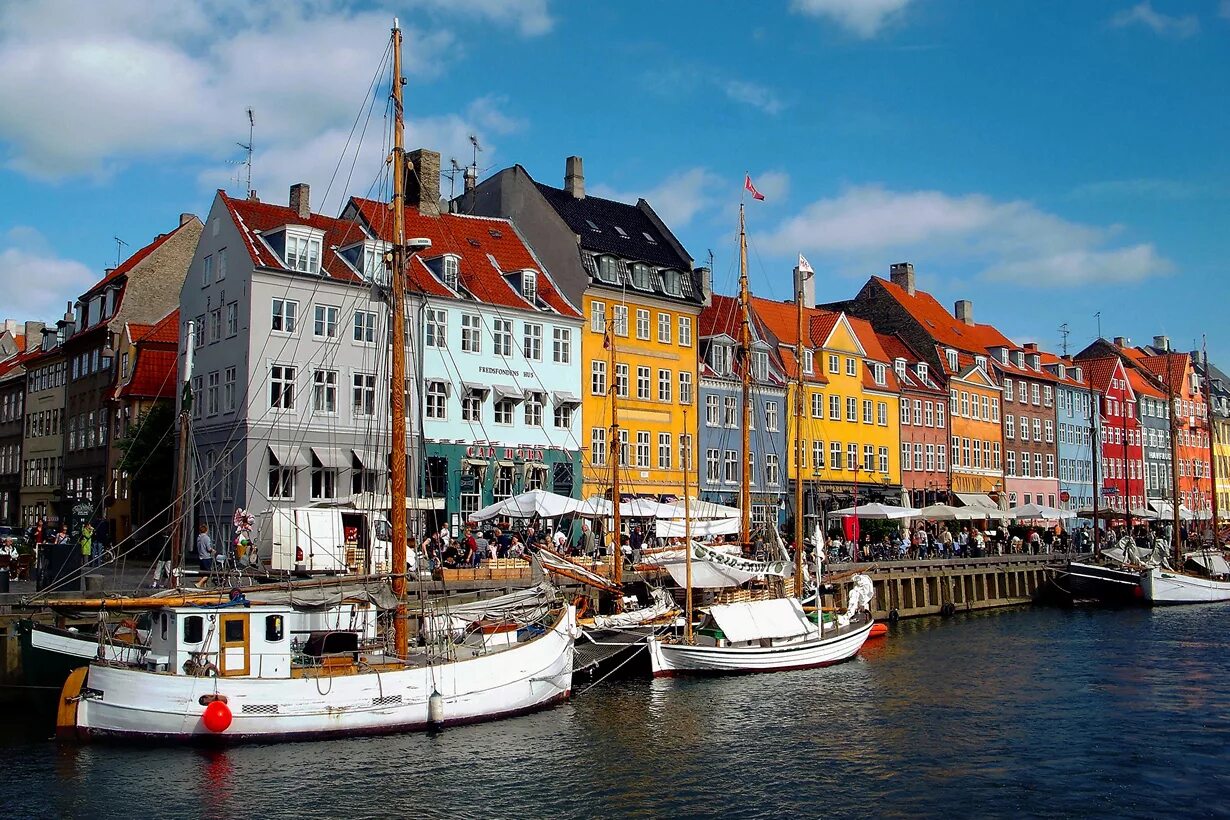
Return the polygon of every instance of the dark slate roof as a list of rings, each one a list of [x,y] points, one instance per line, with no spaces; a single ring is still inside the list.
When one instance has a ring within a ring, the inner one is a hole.
[[[691,260],[678,254],[674,248],[673,237],[668,239],[649,216],[635,205],[588,195],[581,199],[576,199],[567,191],[535,182],[536,187],[551,206],[580,238],[581,248],[595,252],[615,255],[631,261],[644,261],[656,266],[673,268],[683,271],[690,270]],[[598,227],[597,232],[590,226],[589,221]],[[622,236],[616,227],[622,230],[626,236]]]

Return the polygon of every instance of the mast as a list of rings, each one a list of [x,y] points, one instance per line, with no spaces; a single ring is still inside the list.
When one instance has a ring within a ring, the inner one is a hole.
[[[391,314],[390,330],[392,348],[390,376],[391,421],[390,494],[392,541],[392,591],[397,600],[394,622],[396,656],[404,658],[408,655],[408,631],[406,601],[407,529],[405,502],[407,495],[406,464],[405,351],[405,329],[404,312],[406,249],[405,202],[405,182],[406,162],[404,142],[402,55],[402,34],[395,17],[392,33],[393,61],[392,94],[394,111],[393,188],[391,207],[393,214],[393,238],[390,301]]]
[[[185,545],[191,544],[191,512],[195,509],[192,497],[191,464],[188,453],[191,412],[193,399],[191,383],[194,360],[195,321],[188,321],[185,344],[185,363],[182,383],[179,425],[177,477],[178,489],[175,499],[172,521],[177,532],[171,537],[169,560],[168,581],[178,586],[178,576],[183,560]]]
[[[1127,537],[1132,538],[1132,517],[1130,503],[1130,464],[1128,444],[1129,440],[1127,420],[1132,405],[1125,399],[1122,403],[1123,408],[1121,428],[1123,445],[1124,510],[1126,523]]]
[[[803,447],[802,429],[805,408],[803,366],[804,340],[804,289],[803,285],[805,273],[801,264],[796,270],[797,340],[795,353],[797,374],[795,389],[794,415],[795,455],[796,470],[794,539],[795,553],[794,594],[801,598],[803,593],[803,547],[804,541],[803,494],[803,481],[805,453]]]
[[[1207,387],[1211,382],[1207,353],[1207,341],[1202,338],[1202,359],[1204,374],[1204,381],[1202,385],[1204,389],[1206,413],[1205,425],[1208,444],[1210,492],[1211,512],[1211,521],[1214,545],[1218,545],[1218,521],[1219,505],[1217,487],[1217,465],[1214,447],[1214,438],[1213,415],[1211,399],[1211,393]]]
[[[1095,422],[1100,416],[1101,393],[1094,395],[1091,375],[1090,377],[1088,394],[1089,400],[1089,417],[1091,428],[1091,450],[1093,493],[1092,505],[1093,515],[1093,554],[1100,554],[1100,534],[1098,529],[1100,492],[1099,483],[1100,476],[1098,467],[1101,448],[1100,433],[1100,425]]]
[[[745,549],[750,548],[751,512],[751,438],[750,433],[751,415],[751,374],[752,362],[749,294],[747,270],[747,249],[743,203],[740,206],[739,242],[740,258],[739,298],[741,317],[739,346],[742,352],[743,364],[741,371],[742,397],[742,423],[741,427],[742,449],[742,480],[740,490],[741,524],[741,540]]]
[[[686,569],[685,586],[685,644],[694,644],[692,617],[693,617],[692,560],[691,537],[690,506],[688,479],[689,472],[686,458],[690,448],[685,453],[685,460],[683,472],[683,483],[685,522],[685,565]],[[687,430],[687,412],[686,407],[683,411],[683,419],[684,429]]]
[[[1176,571],[1182,567],[1182,548],[1180,544],[1181,524],[1179,491],[1178,434],[1178,408],[1171,377],[1172,373],[1173,354],[1167,354],[1167,364],[1166,383],[1168,400],[1169,436],[1171,455],[1171,470],[1172,488],[1171,492],[1172,508],[1172,524],[1173,528],[1172,545],[1174,553]]]
[[[612,473],[611,490],[613,542],[614,560],[612,574],[613,583],[622,589],[622,558],[620,500],[620,469],[622,465],[622,449],[619,437],[620,426],[618,420],[616,361],[616,345],[613,330],[613,321],[608,321],[606,331],[605,343],[609,353],[609,391],[611,415],[610,436],[612,459]],[[622,593],[616,597],[616,611],[622,611]]]

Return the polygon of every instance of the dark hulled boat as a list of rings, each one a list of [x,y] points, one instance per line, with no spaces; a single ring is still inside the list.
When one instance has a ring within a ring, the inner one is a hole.
[[[1144,603],[1140,571],[1122,566],[1115,566],[1083,561],[1070,561],[1063,569],[1057,570],[1047,592],[1056,602],[1066,605],[1138,606]]]

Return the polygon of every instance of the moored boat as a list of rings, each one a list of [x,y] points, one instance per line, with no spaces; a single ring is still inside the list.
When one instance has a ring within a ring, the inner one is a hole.
[[[1069,561],[1067,565],[1056,573],[1052,586],[1056,596],[1065,604],[1093,603],[1110,606],[1127,606],[1138,605],[1144,602],[1140,570],[1126,567],[1097,564],[1087,561]]]
[[[1213,577],[1199,576],[1157,567],[1146,570],[1141,576],[1141,584],[1145,598],[1151,605],[1173,605],[1230,601],[1230,576],[1224,575]]]

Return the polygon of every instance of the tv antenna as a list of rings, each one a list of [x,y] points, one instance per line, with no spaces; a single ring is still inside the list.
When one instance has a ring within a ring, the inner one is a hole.
[[[444,172],[443,176],[447,178],[450,184],[449,200],[453,200],[455,193],[455,182],[457,177],[463,170],[456,158],[450,158],[450,169]]]
[[[122,248],[128,246],[128,243],[117,236],[113,236],[113,238],[116,243],[116,268],[120,266],[122,254]]]
[[[1099,311],[1094,314],[1094,317],[1097,321],[1097,335],[1100,340],[1102,338],[1101,321],[1101,311]]]
[[[1062,342],[1061,344],[1063,352],[1063,356],[1066,358],[1068,354],[1068,339],[1070,332],[1069,324],[1065,321],[1058,329],[1061,336]]]
[[[242,164],[246,166],[246,186],[245,195],[250,197],[252,188],[251,183],[254,137],[254,111],[250,106],[247,110],[247,114],[249,121],[249,139],[247,143],[235,143],[246,152],[246,159]]]

